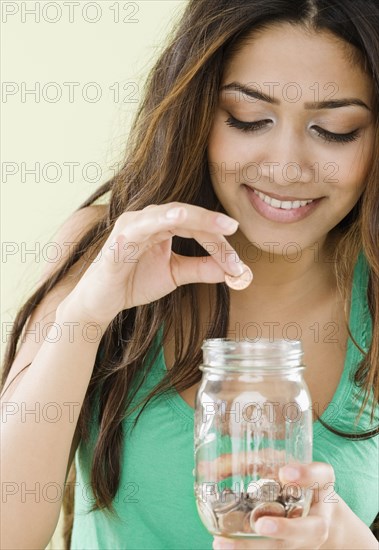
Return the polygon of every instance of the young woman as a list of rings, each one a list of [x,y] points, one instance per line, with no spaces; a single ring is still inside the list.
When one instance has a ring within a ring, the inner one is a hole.
[[[3,548],[41,548],[47,544],[57,524],[65,480],[67,517],[66,548],[133,549],[280,548],[377,549],[372,529],[378,506],[379,231],[378,111],[379,87],[379,7],[376,0],[190,0],[172,39],[151,73],[143,102],[135,120],[122,170],[88,199],[61,229],[58,239],[78,242],[55,270],[46,268],[42,283],[17,315],[5,359],[2,395],[6,413],[2,437],[2,477],[8,488],[2,512]],[[314,408],[314,461],[309,466],[282,468],[280,477],[316,489],[309,516],[295,519],[261,517],[256,530],[267,538],[243,540],[211,536],[199,520],[193,492],[193,401],[201,378],[202,340],[214,337],[249,338],[302,338],[305,352],[306,376]],[[44,409],[53,402],[62,415],[53,423],[49,414],[22,417],[22,407]],[[16,349],[23,331],[48,327],[42,342],[33,344],[31,335]],[[27,498],[26,489],[38,486],[40,499]],[[105,207],[93,204],[108,191],[111,197]],[[240,271],[247,284],[232,288]],[[71,504],[75,487],[75,509]]]

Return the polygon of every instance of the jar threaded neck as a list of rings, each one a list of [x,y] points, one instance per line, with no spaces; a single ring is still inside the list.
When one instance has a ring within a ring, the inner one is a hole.
[[[272,368],[273,369],[302,366],[303,348],[300,340],[293,340],[277,339],[273,340],[260,338],[258,341],[237,341],[227,338],[211,338],[203,341],[202,349],[203,351],[203,364],[208,367],[221,367],[230,368],[237,367],[241,368],[246,367]]]

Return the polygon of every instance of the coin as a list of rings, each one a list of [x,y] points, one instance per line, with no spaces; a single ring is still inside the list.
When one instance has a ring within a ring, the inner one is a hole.
[[[245,270],[242,274],[238,276],[233,276],[225,273],[225,283],[231,288],[237,290],[241,290],[247,288],[253,279],[253,274],[248,266],[244,265]]]
[[[249,506],[253,505],[257,503],[257,501],[272,502],[278,500],[281,493],[281,484],[275,480],[269,479],[262,479],[261,479],[249,484],[249,490],[247,494],[247,502]]]
[[[303,498],[301,487],[295,484],[288,484],[283,487],[283,499],[286,501],[292,502],[296,502]]]
[[[218,514],[224,514],[228,512],[236,509],[239,507],[241,499],[238,493],[234,493],[231,489],[224,489],[220,495],[219,500],[213,504],[213,511]]]
[[[242,531],[245,533],[252,533],[251,523],[250,519],[251,513],[249,510],[249,512],[245,512],[245,516],[243,520]]]
[[[255,524],[258,519],[263,516],[268,516],[285,517],[286,514],[284,506],[278,502],[263,502],[255,507],[252,511],[250,517],[250,524],[252,529],[255,530]]]
[[[281,484],[275,480],[265,479],[261,479],[257,482],[260,487],[263,501],[275,501],[279,498],[281,491]]]
[[[294,504],[296,505],[291,505],[286,508],[286,517],[289,518],[295,518],[302,517],[303,513],[303,507],[300,505]]]
[[[240,510],[235,510],[219,516],[218,521],[220,529],[225,532],[230,533],[234,533],[238,532],[243,531],[245,517],[246,513]]]
[[[257,520],[263,516],[271,516],[293,518],[297,518],[307,515],[312,498],[312,492],[309,497],[303,493],[300,487],[298,492],[291,485],[283,486],[276,479],[262,478],[251,482],[242,493],[236,492],[229,488],[225,488],[222,492],[207,495],[207,505],[197,493],[197,499],[199,514],[204,524],[211,533],[221,532],[230,536],[241,534],[256,535],[255,526]]]

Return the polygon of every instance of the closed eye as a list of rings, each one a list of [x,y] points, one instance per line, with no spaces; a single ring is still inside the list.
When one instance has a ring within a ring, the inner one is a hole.
[[[323,128],[316,126],[311,127],[316,130],[317,135],[324,139],[326,142],[349,143],[355,141],[359,136],[360,132],[359,128],[349,133],[343,133],[341,134],[337,133],[333,133],[323,129]]]
[[[272,122],[272,120],[268,119],[251,122],[243,122],[231,116],[224,122],[230,126],[239,129],[244,132],[253,132],[261,129],[268,124]]]
[[[360,128],[348,133],[332,133],[318,126],[311,127],[317,132],[315,133],[326,142],[333,143],[349,143],[358,139],[360,132]],[[263,128],[272,123],[273,120],[267,119],[251,122],[243,122],[230,115],[225,122],[228,126],[236,128],[244,132],[254,132]]]

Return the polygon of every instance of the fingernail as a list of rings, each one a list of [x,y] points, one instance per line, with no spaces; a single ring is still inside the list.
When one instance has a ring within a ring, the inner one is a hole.
[[[239,224],[237,221],[230,218],[222,214],[221,214],[216,218],[216,222],[222,229],[226,229],[228,230],[233,228],[237,229],[237,228]]]
[[[227,261],[228,261],[228,266],[234,275],[238,276],[243,274],[246,268],[245,266],[238,256],[234,256],[236,257],[229,257]]]
[[[300,477],[300,473],[299,469],[291,466],[286,466],[282,468],[281,469],[281,476],[290,481],[295,481],[299,479]]]
[[[213,549],[216,550],[233,550],[235,547],[234,543],[228,540],[222,539],[224,538],[215,537],[214,540],[213,545]]]
[[[277,530],[277,525],[274,521],[267,519],[263,519],[265,520],[258,520],[256,524],[255,530],[260,534],[265,535],[265,534],[269,535],[275,533]]]

